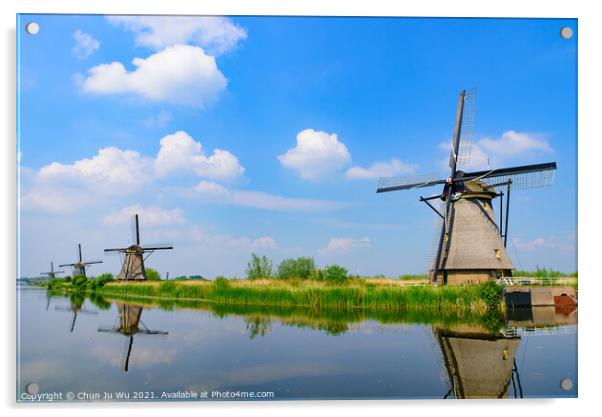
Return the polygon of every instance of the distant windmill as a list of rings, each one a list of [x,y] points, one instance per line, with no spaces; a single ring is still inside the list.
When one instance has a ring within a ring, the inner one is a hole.
[[[146,280],[147,278],[144,262],[155,250],[164,250],[173,249],[172,244],[162,244],[142,246],[140,243],[139,223],[138,214],[135,214],[133,218],[134,226],[134,231],[135,243],[127,247],[106,249],[104,253],[123,253],[124,257],[121,270],[117,278],[121,280]]]
[[[127,343],[123,360],[123,369],[126,373],[129,368],[129,362],[132,350],[134,335],[138,334],[143,335],[152,335],[162,337],[167,337],[168,332],[164,331],[148,329],[141,320],[141,315],[143,310],[142,306],[127,304],[116,302],[119,314],[119,325],[114,327],[107,328],[103,327],[98,328],[98,332],[119,333],[127,337]],[[143,330],[138,326],[142,322]]]
[[[69,267],[67,266],[73,267],[73,276],[80,275],[86,276],[86,267],[89,265],[98,264],[104,262],[101,260],[83,261],[82,257],[82,253],[81,244],[77,245],[78,250],[77,253],[78,259],[75,263],[58,265],[61,267]]]
[[[43,275],[47,275],[49,279],[53,279],[57,277],[55,275],[64,273],[64,271],[55,271],[54,268],[52,260],[51,262],[51,267],[49,272],[43,272],[39,274]]]
[[[509,199],[511,189],[523,189],[544,186],[552,184],[557,166],[555,162],[509,168],[493,169],[467,173],[458,169],[458,165],[467,162],[470,158],[470,128],[467,134],[461,134],[464,126],[473,127],[475,96],[474,91],[463,91],[459,93],[452,146],[449,164],[451,171],[448,178],[440,179],[434,176],[399,178],[381,178],[378,186],[377,193],[428,187],[443,184],[442,194],[420,199],[436,212],[441,219],[441,228],[436,239],[435,254],[429,274],[433,283],[452,283],[456,284],[481,282],[490,278],[509,277],[514,267],[506,251],[508,232]],[[497,226],[493,212],[492,200],[496,197],[500,197],[500,220]],[[442,213],[429,202],[434,199],[440,199],[445,202]],[[505,187],[506,193],[505,224],[503,220],[503,191]],[[461,146],[460,139],[466,140]],[[468,111],[464,111],[465,103]]]

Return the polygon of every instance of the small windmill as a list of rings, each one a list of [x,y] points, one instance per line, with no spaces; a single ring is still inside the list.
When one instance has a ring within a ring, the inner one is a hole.
[[[173,249],[172,244],[162,244],[142,246],[140,242],[139,221],[138,214],[135,214],[133,219],[135,243],[127,247],[117,248],[105,249],[105,253],[115,253],[124,254],[124,257],[121,270],[117,277],[118,279],[127,281],[130,280],[146,280],[147,278],[144,262],[154,251],[161,250],[166,250]]]
[[[86,276],[86,267],[95,264],[99,264],[103,262],[102,260],[83,261],[81,244],[78,244],[77,249],[78,247],[77,253],[78,259],[75,263],[58,265],[60,267],[73,267],[73,276],[80,275]]]
[[[506,250],[508,231],[509,199],[511,190],[539,187],[552,184],[557,167],[555,162],[472,172],[464,172],[457,167],[470,159],[470,128],[466,134],[462,134],[463,125],[471,127],[474,121],[475,92],[463,90],[459,94],[449,166],[451,170],[449,177],[442,179],[433,176],[398,178],[381,178],[376,193],[422,188],[439,185],[443,185],[442,194],[419,199],[436,212],[441,219],[441,228],[436,239],[435,254],[429,273],[432,283],[477,283],[492,278],[509,277],[514,267]],[[492,200],[500,196],[500,211],[499,226],[496,222],[493,211]],[[433,206],[430,201],[438,198],[444,202],[442,212]],[[503,217],[503,201],[504,189],[506,194],[505,223]],[[466,140],[461,145],[461,138]],[[467,104],[468,111],[464,112]]]
[[[51,266],[50,271],[48,272],[43,272],[39,274],[43,275],[47,275],[49,279],[53,279],[57,277],[55,275],[64,273],[64,271],[55,271],[54,268],[52,260],[50,264]]]
[[[167,337],[168,331],[152,330],[148,329],[141,320],[141,315],[143,310],[142,306],[121,303],[117,302],[116,304],[119,312],[119,324],[114,327],[99,327],[98,332],[119,333],[127,337],[127,343],[123,360],[123,369],[126,373],[129,368],[129,362],[132,350],[134,335],[138,334],[143,335],[152,335],[162,337]],[[140,323],[142,323],[143,329],[140,328]]]

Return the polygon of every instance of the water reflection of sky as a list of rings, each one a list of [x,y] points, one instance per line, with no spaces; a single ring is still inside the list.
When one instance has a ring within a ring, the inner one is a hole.
[[[21,295],[20,380],[23,388],[29,382],[36,382],[42,391],[86,391],[93,392],[116,391],[234,390],[275,391],[275,398],[442,398],[450,389],[450,376],[432,325],[383,324],[373,320],[350,323],[345,331],[337,335],[275,319],[261,324],[265,332],[251,338],[249,323],[253,318],[229,314],[221,318],[208,311],[184,309],[169,311],[152,308],[143,308],[140,328],[169,331],[168,337],[134,334],[128,372],[123,372],[123,362],[128,350],[129,337],[119,333],[99,333],[98,327],[119,327],[118,309],[114,304],[106,311],[85,300],[83,308],[98,314],[78,314],[73,333],[69,332],[74,314],[54,307],[70,307],[69,298],[53,298],[48,311],[46,294],[41,291],[23,291]],[[515,356],[525,396],[576,396],[576,335],[568,334],[522,337]],[[563,392],[559,382],[564,378],[572,378],[573,390]]]

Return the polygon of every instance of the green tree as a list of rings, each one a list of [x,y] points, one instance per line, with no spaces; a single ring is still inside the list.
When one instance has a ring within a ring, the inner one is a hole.
[[[284,279],[290,279],[294,278],[303,279],[309,279],[312,273],[315,269],[314,259],[310,257],[301,257],[294,259],[285,259],[279,264],[277,274],[279,278]]]
[[[251,280],[255,279],[266,278],[270,278],[272,275],[273,265],[271,260],[270,260],[264,255],[260,257],[254,253],[252,253],[251,258],[247,266],[246,272],[247,278]]]
[[[95,289],[99,288],[103,286],[108,282],[114,281],[114,276],[110,273],[105,273],[97,277],[90,280],[88,286],[89,284],[90,288]]]
[[[146,272],[147,279],[153,281],[157,281],[161,280],[161,277],[158,271],[152,268],[145,268]]]
[[[348,279],[348,273],[347,269],[341,266],[337,265],[331,265],[324,268],[323,272],[324,280],[328,283],[337,285],[344,284]]]

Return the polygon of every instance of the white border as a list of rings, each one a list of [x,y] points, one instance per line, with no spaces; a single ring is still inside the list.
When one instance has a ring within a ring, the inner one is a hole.
[[[3,99],[0,103],[3,129],[1,174],[4,193],[1,208],[1,229],[0,264],[3,268],[4,326],[6,337],[1,345],[4,362],[0,391],[7,413],[57,415],[104,415],[107,411],[127,410],[128,415],[161,416],[173,408],[178,415],[219,415],[241,413],[251,416],[326,414],[338,413],[355,417],[374,411],[381,416],[431,412],[465,416],[467,412],[484,413],[490,416],[527,412],[539,415],[579,415],[596,406],[600,384],[600,340],[598,300],[602,276],[598,276],[595,261],[601,258],[600,228],[600,186],[596,183],[602,167],[599,130],[602,67],[601,62],[602,22],[594,2],[558,1],[532,2],[513,0],[494,2],[459,0],[424,0],[405,3],[380,0],[361,1],[345,0],[253,0],[192,1],[188,0],[106,0],[94,2],[59,0],[3,0],[0,4],[3,40],[3,58],[1,66]],[[116,404],[28,406],[15,405],[15,294],[14,290],[16,217],[15,132],[15,16],[17,12],[26,13],[165,14],[270,15],[456,16],[493,17],[579,17],[579,271],[580,275],[579,400],[484,401],[346,401],[253,403],[151,404],[146,406],[135,404]]]

